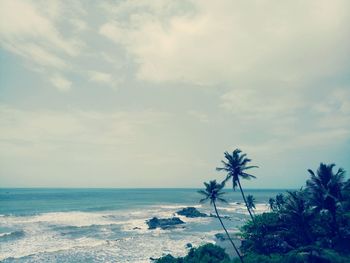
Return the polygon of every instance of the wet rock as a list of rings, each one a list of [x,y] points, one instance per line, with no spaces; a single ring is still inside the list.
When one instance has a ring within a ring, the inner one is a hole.
[[[215,234],[216,239],[217,239],[221,241],[226,241],[224,240],[228,239],[226,235],[222,233],[219,233]]]
[[[187,247],[188,249],[193,247],[191,243],[187,243],[186,245],[186,249]]]
[[[199,211],[194,207],[186,207],[181,210],[176,212],[179,216],[180,215],[190,218],[203,217],[207,217],[208,215]]]
[[[154,217],[151,219],[146,221],[147,225],[148,225],[149,229],[157,229],[155,228],[168,229],[173,228],[181,224],[182,224],[186,223],[184,222],[179,218],[177,217],[161,219],[156,217]]]

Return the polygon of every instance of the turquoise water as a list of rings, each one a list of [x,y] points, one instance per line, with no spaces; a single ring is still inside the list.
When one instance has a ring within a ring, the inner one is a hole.
[[[197,245],[215,241],[215,233],[221,232],[220,226],[215,218],[181,218],[185,222],[184,227],[170,230],[148,230],[145,221],[155,216],[164,218],[173,216],[181,208],[189,206],[195,206],[201,211],[208,213],[213,212],[209,204],[199,204],[197,200],[201,198],[196,189],[36,189],[0,189],[0,261],[5,262],[150,262],[149,257],[158,257],[165,253],[171,253],[175,255],[182,255],[186,253],[185,244],[190,243]],[[231,220],[224,220],[231,231],[236,231],[248,217],[239,192],[228,191],[226,195],[229,205],[219,205],[221,214],[230,216]],[[265,211],[268,198],[285,190],[247,190],[246,194],[253,194],[257,202],[257,212]]]

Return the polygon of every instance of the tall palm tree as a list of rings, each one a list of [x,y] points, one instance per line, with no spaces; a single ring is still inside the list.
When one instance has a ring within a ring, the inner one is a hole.
[[[336,219],[337,211],[338,206],[342,200],[342,190],[344,183],[345,171],[340,167],[336,173],[332,172],[335,164],[328,164],[321,163],[316,173],[314,173],[310,168],[308,171],[312,177],[307,181],[307,189],[310,195],[311,203],[319,211],[325,209],[329,211],[332,217],[332,222],[333,230],[336,231],[337,225]]]
[[[209,200],[210,200],[210,205],[211,203],[214,207],[215,212],[224,230],[234,249],[240,259],[241,262],[243,263],[243,259],[234,243],[231,238],[226,228],[223,223],[216,206],[216,202],[219,201],[223,202],[227,202],[226,200],[221,197],[225,193],[222,190],[224,186],[224,183],[219,184],[214,180],[208,183],[204,182],[205,188],[205,190],[203,190],[197,191],[205,197],[199,201],[202,203]]]
[[[311,210],[309,205],[307,201],[306,194],[304,190],[300,189],[299,191],[287,191],[288,195],[285,201],[285,203],[281,211],[284,219],[291,227],[296,227],[297,229],[296,233],[303,233],[303,235],[298,235],[298,238],[301,238],[304,243],[311,243],[313,240],[312,233],[310,232],[311,228],[311,221],[314,216],[313,210]]]
[[[247,203],[249,208],[253,213],[255,215],[254,209],[256,209],[255,204],[255,197],[254,199],[253,195],[248,194],[246,198],[247,198]]]
[[[275,199],[273,198],[269,198],[269,206],[271,211],[275,211],[276,207],[275,203]]]
[[[281,193],[282,194],[277,194],[275,200],[275,204],[278,210],[281,210],[285,203],[285,198],[283,194]]]
[[[216,170],[219,171],[224,171],[228,173],[224,182],[227,182],[228,180],[232,180],[233,191],[238,185],[240,189],[243,198],[252,221],[254,221],[253,215],[250,210],[240,182],[240,178],[245,179],[257,178],[256,177],[246,172],[248,170],[252,168],[258,168],[258,166],[250,166],[246,165],[252,160],[246,157],[248,155],[242,153],[241,149],[236,149],[232,152],[232,156],[230,153],[226,152],[224,154],[227,161],[222,161],[223,167],[217,167]]]

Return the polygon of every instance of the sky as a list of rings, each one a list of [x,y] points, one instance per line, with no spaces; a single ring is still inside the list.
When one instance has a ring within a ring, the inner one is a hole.
[[[261,0],[252,1],[240,0],[126,0],[112,1],[0,0],[0,187],[201,187],[203,182],[212,179],[222,180],[226,174],[215,171],[224,157],[224,152],[240,148],[259,168],[251,171],[258,179],[242,182],[244,188],[300,188],[308,177],[307,168],[316,169],[320,162],[334,163],[350,172],[350,2],[346,0],[289,0],[283,1]]]

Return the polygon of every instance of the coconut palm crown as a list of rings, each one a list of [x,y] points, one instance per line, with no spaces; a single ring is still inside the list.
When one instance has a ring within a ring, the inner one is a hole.
[[[254,168],[258,168],[258,166],[251,166],[247,165],[251,162],[251,159],[247,158],[247,155],[243,153],[240,149],[235,149],[232,153],[226,152],[224,154],[227,161],[221,161],[224,167],[217,167],[216,170],[219,171],[223,171],[227,173],[226,180],[225,178],[224,183],[231,179],[232,181],[233,190],[235,190],[238,184],[245,203],[248,211],[252,220],[254,221],[253,215],[250,210],[245,196],[240,182],[240,178],[244,179],[248,179],[257,178],[253,175],[247,173],[247,170]]]
[[[247,195],[247,202],[248,206],[251,210],[256,209],[255,203],[255,199],[253,195]]]
[[[210,204],[212,204],[217,201],[223,202],[227,202],[226,200],[221,197],[221,196],[225,194],[222,190],[224,187],[224,183],[219,184],[215,180],[208,182],[204,182],[205,188],[205,190],[200,190],[197,192],[205,196],[204,198],[199,201],[202,203],[209,200],[210,200]]]
[[[341,190],[344,183],[345,171],[340,167],[336,173],[332,172],[335,164],[328,164],[321,163],[316,173],[314,173],[310,168],[308,171],[312,177],[307,181],[307,187],[311,196],[311,200],[313,204],[319,209],[329,209],[332,213],[336,209],[336,205],[342,198],[342,194]]]
[[[307,189],[311,200],[311,204],[319,211],[325,209],[329,211],[332,217],[331,224],[332,230],[334,235],[339,234],[339,228],[337,222],[337,209],[341,206],[343,199],[342,193],[342,189],[344,185],[345,170],[340,167],[335,174],[333,170],[335,164],[328,164],[321,163],[316,173],[309,169],[308,171],[312,177],[307,181]]]

